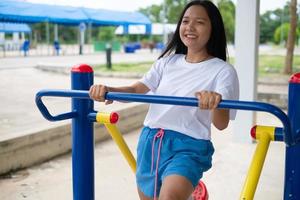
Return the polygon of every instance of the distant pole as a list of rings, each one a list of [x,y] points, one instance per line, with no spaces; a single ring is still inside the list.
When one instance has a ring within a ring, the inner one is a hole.
[[[91,43],[92,45],[92,22],[89,22],[88,25],[88,34],[87,41],[90,47]],[[92,51],[92,50],[93,49],[89,48],[89,53],[93,52]]]
[[[54,41],[58,41],[58,26],[56,23],[54,26]]]
[[[112,54],[111,56],[112,52],[112,48],[110,43],[106,43],[106,63],[107,69],[111,70],[112,68],[112,63],[111,59],[112,60],[111,58]]]
[[[50,42],[49,31],[49,23],[47,20],[46,25],[46,36],[47,48],[47,52],[49,56],[50,54],[50,50],[49,46]]]
[[[79,26],[80,35],[79,54],[82,55],[83,53],[83,49],[85,34],[84,34],[86,27],[85,23],[80,23]]]

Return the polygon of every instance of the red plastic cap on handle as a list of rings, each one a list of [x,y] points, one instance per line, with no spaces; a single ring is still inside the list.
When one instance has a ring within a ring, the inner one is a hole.
[[[93,68],[86,64],[78,64],[80,65],[76,65],[72,67],[71,72],[84,73],[91,73],[93,72]]]
[[[115,112],[112,112],[110,115],[110,123],[114,124],[117,123],[118,119],[119,119],[119,115]]]
[[[291,77],[289,82],[292,83],[300,83],[300,73],[295,73],[297,74],[293,74]]]
[[[253,126],[251,129],[250,134],[251,132],[251,137],[254,139],[256,139],[256,130],[257,126]]]

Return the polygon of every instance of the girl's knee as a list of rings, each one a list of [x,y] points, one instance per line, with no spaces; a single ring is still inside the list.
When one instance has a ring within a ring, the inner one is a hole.
[[[181,200],[180,196],[179,198],[180,195],[172,193],[164,193],[159,196],[159,200]]]

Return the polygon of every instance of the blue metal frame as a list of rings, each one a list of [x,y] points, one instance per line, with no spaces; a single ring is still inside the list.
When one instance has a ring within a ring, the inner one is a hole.
[[[95,116],[95,112],[93,108],[93,101],[90,100],[88,92],[89,87],[93,84],[93,73],[84,73],[72,72],[72,90],[42,90],[36,94],[36,104],[44,117],[50,121],[55,121],[68,119],[72,119],[72,136],[73,142],[72,146],[73,150],[72,158],[73,166],[73,194],[75,200],[94,200],[94,147],[93,124]],[[267,112],[276,116],[283,123],[283,128],[276,127],[277,137],[278,142],[283,140],[286,144],[286,164],[284,198],[284,200],[300,199],[300,190],[298,189],[300,185],[300,142],[299,138],[300,132],[300,84],[290,83],[289,90],[289,107],[288,116],[281,110],[277,107],[270,104],[259,102],[238,101],[222,100],[217,108],[246,110]],[[130,101],[147,103],[168,104],[186,106],[198,106],[198,100],[195,98],[163,96],[148,95],[121,93],[107,93],[105,98],[109,100]],[[43,96],[68,97],[72,98],[72,111],[58,115],[52,116],[47,109],[42,100]]]
[[[259,111],[268,112],[276,116],[282,123],[284,127],[284,140],[287,145],[293,145],[294,142],[291,131],[290,121],[286,114],[282,110],[275,106],[270,104],[259,102],[240,101],[226,100],[222,100],[217,108],[237,109],[242,110]],[[165,104],[177,105],[186,106],[198,106],[198,101],[196,98],[186,97],[182,97],[162,96],[154,95],[132,94],[128,93],[108,92],[105,98],[108,100],[112,100],[127,101],[148,103]],[[89,98],[88,92],[84,91],[60,90],[43,90],[38,93],[36,98],[37,104],[45,118],[53,121],[54,120],[64,118],[61,116],[70,116],[75,114],[71,113],[65,113],[61,115],[55,116],[51,116],[42,102],[41,99],[42,96],[46,96],[69,97],[87,99]]]
[[[289,82],[289,89],[288,114],[291,124],[292,136],[295,140],[296,144],[292,146],[286,146],[285,175],[284,198],[286,200],[300,200],[300,189],[299,191],[300,185],[300,143],[299,139],[300,131],[300,83],[293,83]]]
[[[92,100],[86,99],[72,98],[72,113],[76,112],[77,116],[72,118],[72,152],[73,186],[73,196],[74,200],[94,200],[95,195],[94,188],[94,142],[93,123],[87,119],[87,115],[95,109],[93,109],[94,105]],[[93,73],[84,73],[80,72],[72,71],[71,76],[71,85],[72,89],[77,90],[88,90],[93,83]]]

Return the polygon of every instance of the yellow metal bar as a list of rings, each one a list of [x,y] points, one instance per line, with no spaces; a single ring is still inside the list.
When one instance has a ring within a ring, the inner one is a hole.
[[[103,124],[107,123],[111,123],[110,121],[111,113],[98,112],[96,115],[96,121],[99,123],[103,123]]]
[[[240,198],[240,200],[252,200],[254,196],[259,179],[263,166],[267,152],[269,145],[271,140],[274,140],[275,127],[263,126],[257,126],[256,129],[256,138],[258,142],[255,152],[253,156],[251,164],[249,168],[248,172],[244,185]]]
[[[116,143],[121,151],[123,155],[127,161],[134,173],[136,172],[136,161],[130,150],[121,134],[115,125],[111,124],[104,124],[109,132],[113,139]]]
[[[115,142],[121,151],[121,152],[127,161],[134,173],[136,172],[136,161],[134,157],[124,139],[122,135],[118,129],[115,124],[110,123],[110,113],[97,113],[96,117],[96,121],[104,124],[110,134],[112,138]]]

